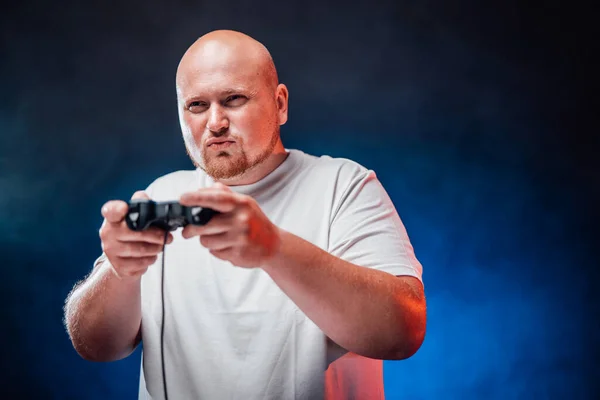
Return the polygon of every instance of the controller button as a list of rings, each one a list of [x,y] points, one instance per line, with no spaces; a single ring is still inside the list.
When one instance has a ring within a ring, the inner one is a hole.
[[[197,217],[200,212],[202,211],[202,207],[192,207],[191,210],[191,214],[195,217]]]

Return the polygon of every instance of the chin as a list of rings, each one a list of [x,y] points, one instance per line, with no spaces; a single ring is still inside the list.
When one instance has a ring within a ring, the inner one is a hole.
[[[209,160],[207,160],[203,163],[205,172],[212,177],[216,179],[228,179],[238,177],[244,174],[250,167],[247,160],[243,157],[220,153],[215,157],[213,157]]]

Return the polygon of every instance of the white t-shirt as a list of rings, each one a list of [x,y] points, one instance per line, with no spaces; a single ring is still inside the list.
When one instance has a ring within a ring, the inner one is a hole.
[[[324,334],[279,288],[263,270],[240,268],[212,256],[199,242],[197,237],[188,240],[181,238],[181,230],[176,230],[173,242],[165,249],[165,366],[169,399],[212,399],[217,400],[250,399],[384,399],[382,361],[349,354],[331,365],[325,396],[325,374],[335,350]],[[366,268],[374,268],[396,275],[409,275],[421,279],[422,267],[416,258],[404,227],[390,199],[373,172],[350,160],[312,156],[297,150],[288,150],[289,156],[276,170],[255,184],[233,187],[234,191],[252,196],[274,224],[345,260]],[[163,387],[161,361],[161,256],[142,278],[142,363],[139,399],[163,399]],[[155,201],[177,200],[181,194],[213,185],[213,181],[200,169],[172,173],[157,179],[147,189],[148,195]]]

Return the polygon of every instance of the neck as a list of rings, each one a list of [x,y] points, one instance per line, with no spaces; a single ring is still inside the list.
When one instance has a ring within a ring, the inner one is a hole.
[[[285,161],[289,153],[286,152],[284,147],[280,141],[271,154],[261,163],[250,169],[240,176],[228,179],[215,180],[228,186],[237,186],[253,184],[259,181],[272,172]]]

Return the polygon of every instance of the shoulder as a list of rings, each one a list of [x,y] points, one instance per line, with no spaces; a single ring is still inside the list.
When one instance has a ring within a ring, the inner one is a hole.
[[[325,178],[332,183],[336,183],[339,185],[347,185],[356,180],[360,180],[370,176],[375,177],[374,171],[354,160],[343,157],[335,157],[327,155],[323,155],[317,156],[301,152],[298,154],[303,158],[303,162],[306,167],[305,170],[310,172],[312,176]]]
[[[196,170],[179,170],[168,173],[157,178],[147,187],[146,191],[151,198],[157,200],[168,200],[177,197],[191,188],[197,182],[197,174]]]

